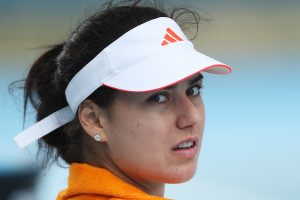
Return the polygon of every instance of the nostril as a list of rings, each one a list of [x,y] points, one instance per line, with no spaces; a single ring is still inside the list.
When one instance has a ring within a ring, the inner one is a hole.
[[[178,128],[183,129],[189,129],[187,130],[192,131],[193,127],[199,122],[199,117],[197,115],[199,114],[185,115],[187,114],[180,116],[178,116],[177,123]]]

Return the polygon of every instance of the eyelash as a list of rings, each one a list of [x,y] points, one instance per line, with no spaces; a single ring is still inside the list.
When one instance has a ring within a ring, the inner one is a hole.
[[[160,102],[156,99],[160,96],[164,96],[166,99],[166,100],[170,99],[168,97],[168,93],[164,92],[160,93],[155,94],[148,99],[149,102],[151,103],[155,103],[160,104],[158,103],[162,103],[164,102]]]
[[[196,95],[190,95],[193,96],[199,96],[201,94],[201,90],[203,87],[203,85],[202,85],[197,84],[192,86],[187,90],[186,94],[190,89],[196,88],[194,87],[197,87],[198,94]]]
[[[159,93],[155,94],[148,99],[149,102],[151,103],[155,103],[159,104],[161,103],[165,103],[165,101],[168,101],[169,97],[168,98],[169,94],[166,92],[161,92],[163,93]],[[195,84],[197,85],[194,85],[189,88],[188,88],[186,92],[187,96],[191,96],[193,97],[200,96],[201,92],[202,91],[200,91],[203,87],[202,83],[201,85],[199,84]],[[189,95],[187,94],[189,90],[193,89],[193,88],[197,87],[198,93],[195,95]],[[160,97],[158,96],[164,96],[165,98],[166,99],[161,102],[158,101],[160,100],[156,99]]]

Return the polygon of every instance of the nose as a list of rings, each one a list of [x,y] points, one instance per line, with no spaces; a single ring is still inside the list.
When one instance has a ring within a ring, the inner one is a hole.
[[[187,129],[191,130],[204,119],[204,108],[203,103],[201,98],[196,100],[192,100],[190,97],[186,96],[179,98],[176,105],[177,115],[176,124],[179,129]]]

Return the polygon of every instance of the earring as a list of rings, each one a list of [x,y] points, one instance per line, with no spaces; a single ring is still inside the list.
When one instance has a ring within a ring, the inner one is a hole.
[[[98,134],[97,133],[94,137],[95,141],[100,142],[101,140],[101,136]]]

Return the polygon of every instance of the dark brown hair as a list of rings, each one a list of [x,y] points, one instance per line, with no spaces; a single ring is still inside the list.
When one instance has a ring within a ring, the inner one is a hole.
[[[160,17],[171,17],[182,25],[182,23],[195,25],[198,33],[198,23],[200,19],[197,13],[183,8],[177,8],[172,10],[169,14],[163,7],[161,1],[144,2],[140,1],[123,1],[116,4],[110,1],[103,5],[105,8],[98,11],[85,20],[74,30],[66,41],[60,44],[54,45],[34,62],[25,80],[24,87],[24,121],[26,115],[27,105],[30,102],[36,111],[36,120],[38,121],[44,118],[67,105],[65,94],[65,90],[69,82],[77,72],[106,47],[122,35],[131,29],[147,21]],[[77,117],[67,124],[55,130],[43,137],[39,141],[39,149],[38,153],[43,156],[43,161],[44,167],[50,161],[56,161],[60,157],[69,164],[76,162],[83,162],[83,149],[82,138],[85,135]],[[95,102],[101,107],[106,108],[110,106],[114,99],[116,91],[110,88],[102,86],[87,98]]]

